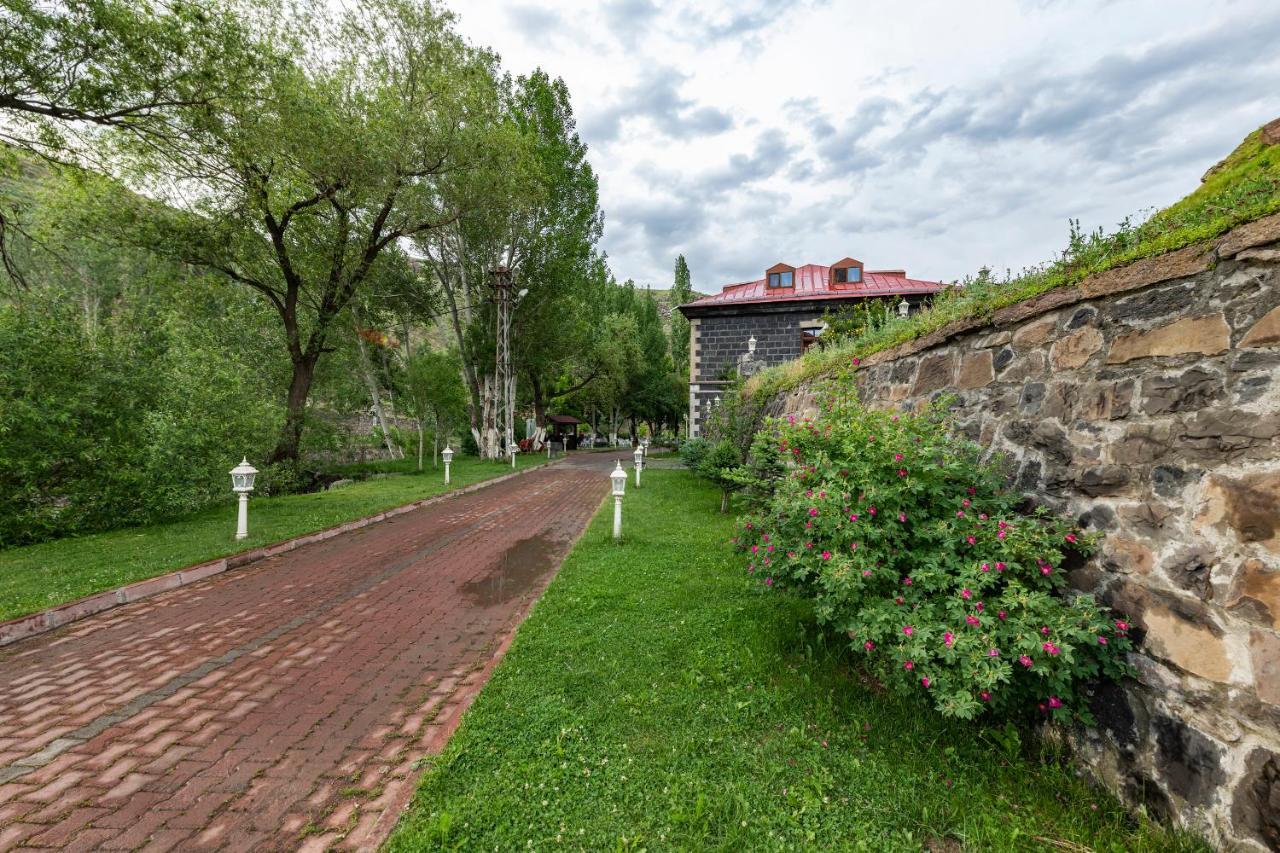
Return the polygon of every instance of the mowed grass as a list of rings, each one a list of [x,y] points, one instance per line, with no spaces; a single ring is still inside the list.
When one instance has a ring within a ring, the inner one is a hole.
[[[410,809],[387,844],[391,851],[448,849],[723,850],[749,849],[858,850],[1074,850],[1173,851],[1205,848],[1151,824],[1132,819],[1106,793],[1093,789],[1054,756],[1001,730],[943,721],[919,703],[883,694],[852,670],[839,644],[815,629],[806,603],[752,587],[726,544],[733,522],[718,513],[719,493],[684,470],[654,470],[624,498],[624,545],[611,543],[612,501],[606,501],[442,755],[431,761]]]
[[[251,497],[248,539],[238,542],[234,539],[236,512],[228,478],[229,503],[163,524],[132,528],[14,548],[0,550],[0,621],[19,617],[72,600],[205,561],[312,532],[446,492],[442,469],[428,467],[424,473],[365,480],[331,491],[271,498]],[[509,465],[456,456],[451,469],[452,490],[512,472]],[[518,467],[525,468],[545,463],[545,456],[517,456]]]

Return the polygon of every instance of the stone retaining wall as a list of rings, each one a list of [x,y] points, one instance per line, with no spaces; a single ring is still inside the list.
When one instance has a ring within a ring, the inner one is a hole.
[[[1075,738],[1084,763],[1126,800],[1234,848],[1280,850],[1280,221],[1279,215],[1237,229],[1211,246],[1187,249],[1112,271],[1001,311],[990,321],[962,321],[920,340],[867,358],[858,381],[870,406],[909,408],[952,393],[957,424],[966,434],[1005,457],[1018,489],[1106,534],[1099,558],[1071,575],[1073,584],[1129,615],[1139,642],[1134,682],[1098,688],[1091,702],[1100,727]],[[809,389],[803,387],[770,402],[768,413],[817,415]]]

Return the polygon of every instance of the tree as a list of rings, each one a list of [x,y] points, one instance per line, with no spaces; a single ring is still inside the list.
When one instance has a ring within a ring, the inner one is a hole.
[[[688,319],[676,308],[693,300],[690,272],[685,258],[682,254],[677,256],[675,263],[673,284],[670,293],[671,318],[670,325],[671,354],[675,369],[680,376],[688,376],[689,362],[690,324]]]
[[[441,198],[440,181],[485,164],[494,140],[490,135],[497,109],[493,56],[470,47],[452,28],[452,17],[425,0],[365,0],[330,24],[318,16],[261,23],[264,45],[271,45],[277,58],[257,82],[253,96],[221,99],[196,107],[178,106],[171,123],[181,133],[182,143],[171,146],[125,141],[128,165],[146,178],[154,199],[134,198],[126,209],[130,215],[108,217],[121,235],[189,264],[218,271],[260,294],[278,315],[291,368],[283,429],[268,462],[296,462],[317,361],[330,350],[336,322],[354,298],[375,279],[409,275],[401,241],[428,233],[458,219],[465,211]]]
[[[431,421],[434,447],[433,454],[434,464],[438,465],[439,440],[442,435],[447,438],[455,426],[465,418],[467,398],[462,378],[462,363],[456,352],[433,351],[422,350],[410,357],[406,376],[407,394],[411,409],[418,422],[418,471],[423,471],[424,439],[424,423]]]

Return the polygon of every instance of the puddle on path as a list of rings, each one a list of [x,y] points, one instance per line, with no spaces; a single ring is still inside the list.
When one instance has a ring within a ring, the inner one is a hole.
[[[499,558],[488,574],[462,585],[461,592],[473,603],[483,608],[507,602],[520,596],[532,589],[542,577],[555,568],[556,562],[556,542],[543,534],[518,541]]]

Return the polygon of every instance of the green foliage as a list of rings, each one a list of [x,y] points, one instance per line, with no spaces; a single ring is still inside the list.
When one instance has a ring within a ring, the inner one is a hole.
[[[689,366],[690,322],[677,308],[694,300],[690,272],[685,258],[682,254],[677,256],[674,267],[672,287],[669,292],[668,297],[671,313],[670,326],[670,352],[675,369],[680,376],[687,378]]]
[[[1059,762],[1041,762],[1035,749],[1004,752],[988,743],[983,726],[920,712],[919,703],[873,689],[850,668],[847,651],[814,627],[810,603],[795,597],[761,596],[742,584],[735,560],[723,546],[733,527],[714,510],[715,489],[687,472],[654,468],[644,473],[645,487],[626,496],[624,546],[610,540],[611,504],[597,515],[517,634],[514,642],[441,755],[430,758],[416,796],[387,845],[389,851],[554,849],[617,850],[814,850],[919,851],[926,848],[1021,852],[1040,848],[1157,853],[1206,849],[1143,818],[1133,819],[1119,804]]]
[[[679,456],[685,466],[692,471],[696,471],[710,451],[711,444],[706,438],[693,438],[682,443],[679,449]]]
[[[896,316],[851,338],[805,354],[800,360],[763,371],[749,382],[749,394],[766,396],[837,370],[853,359],[927,335],[957,320],[989,317],[997,310],[1060,287],[1070,286],[1093,274],[1212,239],[1237,226],[1280,211],[1280,145],[1265,145],[1256,130],[1227,158],[1211,170],[1201,185],[1185,198],[1139,223],[1125,218],[1112,233],[1082,231],[1077,221],[1071,220],[1067,248],[1053,262],[996,278],[987,269],[936,296],[931,307],[904,319]]]
[[[1092,549],[1092,539],[1051,514],[1018,514],[1019,495],[1004,488],[1000,465],[982,460],[981,448],[952,434],[941,407],[918,415],[866,410],[843,384],[833,384],[825,393],[822,418],[775,425],[762,452],[787,461],[790,471],[762,511],[743,520],[736,542],[747,555],[749,572],[765,590],[787,589],[814,601],[818,620],[849,639],[879,681],[903,693],[924,695],[942,715],[968,719],[987,712],[1001,715],[1046,714],[1057,720],[1090,719],[1080,687],[1088,681],[1124,675],[1127,624],[1113,619],[1088,596],[1067,593],[1065,567]]]

